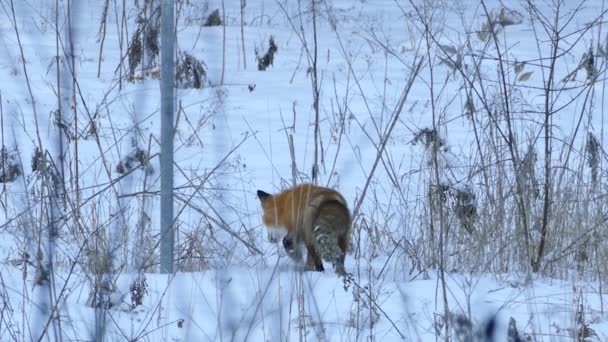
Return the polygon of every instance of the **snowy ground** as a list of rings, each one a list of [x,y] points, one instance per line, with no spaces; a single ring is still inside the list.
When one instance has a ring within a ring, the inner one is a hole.
[[[0,218],[0,341],[36,340],[46,330],[43,340],[174,341],[278,341],[297,340],[356,341],[445,341],[444,302],[449,303],[451,340],[460,340],[454,329],[473,323],[473,332],[482,331],[493,317],[496,322],[494,341],[507,341],[509,322],[513,319],[521,337],[533,341],[608,341],[608,316],[601,274],[585,267],[585,273],[557,266],[552,277],[523,271],[512,253],[513,262],[493,273],[473,271],[475,239],[463,232],[453,233],[470,242],[450,245],[444,282],[437,268],[415,258],[435,253],[425,250],[425,211],[430,162],[424,146],[411,144],[417,132],[438,122],[447,147],[443,162],[450,171],[440,177],[456,187],[477,186],[468,166],[477,161],[474,130],[463,112],[467,99],[462,80],[445,59],[452,49],[466,45],[466,36],[482,26],[487,15],[478,1],[441,2],[425,8],[422,1],[412,1],[439,30],[432,48],[432,70],[425,64],[413,84],[376,172],[371,169],[416,62],[427,62],[427,43],[417,11],[409,1],[369,0],[319,1],[317,21],[321,138],[324,154],[318,183],[339,189],[354,210],[371,172],[370,187],[362,203],[346,265],[355,282],[347,285],[327,267],[325,273],[301,273],[277,244],[269,242],[262,224],[256,189],[275,192],[297,182],[310,180],[314,156],[314,113],[311,77],[303,40],[312,52],[312,25],[309,1],[246,1],[242,39],[240,3],[226,0],[225,27],[201,27],[202,20],[221,3],[186,1],[178,12],[177,47],[205,61],[209,80],[204,89],[177,89],[178,113],[175,143],[176,225],[180,272],[168,276],[157,273],[159,158],[151,158],[151,173],[139,169],[122,178],[115,165],[137,146],[153,156],[159,152],[160,104],[158,79],[127,82],[117,70],[135,27],[138,8],[128,0],[123,28],[121,1],[111,1],[102,51],[100,29],[104,1],[84,0],[72,4],[78,122],[78,162],[74,139],[65,140],[68,202],[59,209],[66,219],[57,235],[50,298],[47,287],[36,285],[36,253],[47,237],[39,230],[48,214],[43,177],[29,167],[37,145],[41,145],[56,157],[60,132],[53,118],[58,107],[54,0],[15,0],[14,11],[25,62],[24,70],[9,0],[2,2],[0,26],[0,62],[3,144],[17,149],[25,174],[3,188]],[[547,41],[546,32],[536,31],[522,1],[489,1],[484,5],[496,15],[503,6],[518,12],[505,14],[519,23],[504,28],[506,56],[513,61],[531,61],[510,82],[521,83],[522,102],[512,102],[523,141],[532,141],[542,134],[534,127],[543,119],[526,111],[544,105],[538,90],[547,76],[538,67],[538,40]],[[606,29],[591,20],[607,18],[603,0],[563,5],[566,41],[574,46],[555,70],[555,79],[563,79],[577,67],[581,55],[592,44],[607,44]],[[571,104],[572,112],[555,114],[551,122],[560,139],[583,150],[587,132],[594,132],[602,144],[605,108],[602,89],[595,96],[593,110],[579,121],[586,104],[577,95],[585,89],[574,87],[551,98],[556,107]],[[112,273],[103,281],[113,284],[107,310],[90,306],[101,251],[112,250]],[[61,93],[65,119],[73,127],[72,88],[64,57]],[[268,71],[258,71],[255,51],[264,52],[272,35],[279,49]],[[142,305],[133,306],[132,285],[143,262],[146,282]],[[500,87],[496,66],[483,65],[489,92]],[[75,196],[74,167],[77,162],[80,196]],[[76,201],[81,207],[77,226],[71,209]],[[537,4],[551,18],[552,3]],[[555,161],[569,157],[556,146]],[[598,70],[605,70],[605,60],[597,56]],[[550,250],[548,259],[561,257],[558,251]],[[501,247],[479,246],[490,253]],[[293,136],[293,162],[288,137]],[[30,256],[29,263],[21,262],[26,251]],[[244,68],[242,42],[248,67]],[[68,26],[60,18],[60,31]]]

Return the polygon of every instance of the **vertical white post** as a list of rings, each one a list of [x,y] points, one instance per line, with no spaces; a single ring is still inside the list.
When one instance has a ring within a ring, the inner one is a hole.
[[[161,231],[160,244],[160,273],[173,273],[174,237],[173,222],[174,218],[173,207],[173,148],[175,103],[174,98],[175,69],[174,52],[174,0],[162,0],[161,7],[161,83],[160,87],[161,93],[161,149],[160,158],[161,180],[160,227]]]

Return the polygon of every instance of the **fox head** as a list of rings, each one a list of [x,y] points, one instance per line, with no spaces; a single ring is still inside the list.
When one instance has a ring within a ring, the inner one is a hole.
[[[262,207],[263,213],[263,222],[267,229],[268,237],[269,241],[273,242],[277,242],[280,237],[284,235],[284,232],[282,232],[282,228],[278,225],[278,220],[275,200],[273,196],[261,190],[257,190],[257,195],[260,201]]]
[[[268,194],[268,193],[261,190],[257,190],[257,195],[260,201],[263,211],[263,222],[267,227],[271,227],[276,225],[276,215],[274,202],[272,199],[272,195]]]

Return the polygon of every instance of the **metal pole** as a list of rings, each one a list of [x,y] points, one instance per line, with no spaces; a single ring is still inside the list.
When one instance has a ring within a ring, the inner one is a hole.
[[[175,72],[174,61],[174,0],[161,0],[161,97],[161,149],[160,158],[161,180],[160,225],[161,230],[160,245],[160,273],[173,273],[174,237],[173,222],[174,218],[173,209],[173,131],[175,106],[174,95]]]

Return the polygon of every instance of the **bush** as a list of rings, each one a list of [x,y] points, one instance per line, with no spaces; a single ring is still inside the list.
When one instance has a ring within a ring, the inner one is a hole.
[[[194,88],[198,89],[203,88],[207,78],[206,71],[206,67],[205,63],[197,59],[193,56],[185,52],[181,53],[177,64],[176,73],[176,86],[179,88]]]

